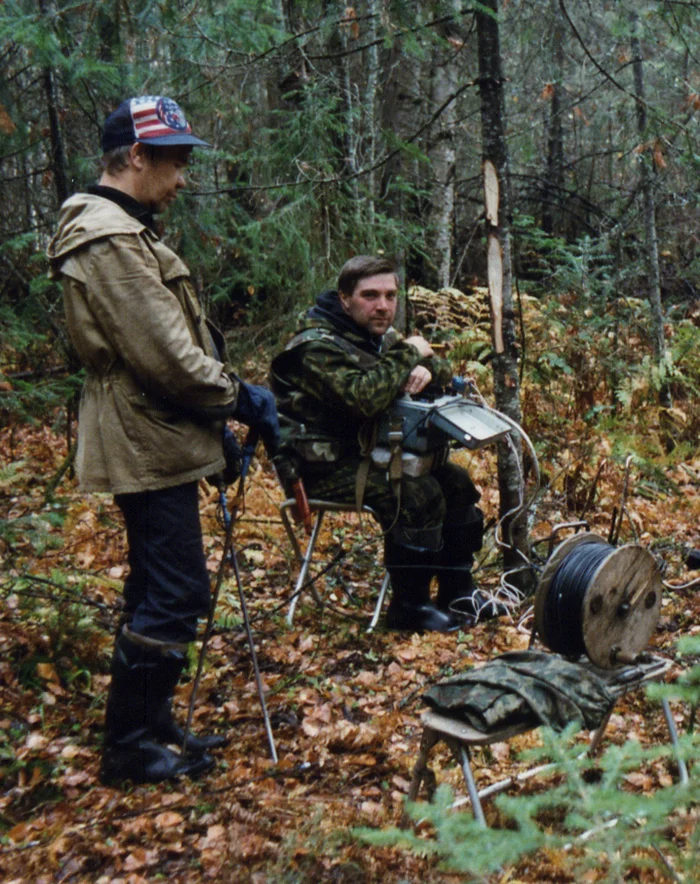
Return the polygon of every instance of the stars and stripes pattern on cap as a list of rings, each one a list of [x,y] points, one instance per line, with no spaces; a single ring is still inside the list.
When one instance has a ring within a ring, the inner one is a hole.
[[[147,96],[131,99],[131,114],[134,126],[134,135],[136,140],[145,141],[175,134],[191,134],[192,130],[187,122],[181,109],[172,99],[162,97]]]
[[[119,147],[130,145],[136,142],[161,147],[182,145],[210,147],[209,144],[193,134],[182,110],[173,99],[162,96],[139,96],[124,100],[115,111],[106,118],[102,133],[102,149],[105,154]]]

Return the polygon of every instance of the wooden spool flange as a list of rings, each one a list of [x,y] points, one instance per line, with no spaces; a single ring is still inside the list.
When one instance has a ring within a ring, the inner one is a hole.
[[[645,649],[656,627],[660,615],[662,588],[661,576],[653,556],[644,548],[630,544],[614,550],[598,567],[590,579],[584,595],[581,617],[582,639],[587,654],[593,663],[602,668],[610,668],[632,661]],[[537,588],[535,602],[535,626],[540,637],[546,644],[547,638],[544,628],[544,612],[550,587],[558,569],[574,547],[584,543],[606,543],[602,538],[591,534],[582,534],[569,538],[556,548],[544,568]]]

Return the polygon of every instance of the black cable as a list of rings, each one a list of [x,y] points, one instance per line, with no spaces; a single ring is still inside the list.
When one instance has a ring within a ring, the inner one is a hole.
[[[615,548],[602,541],[579,544],[574,547],[557,569],[548,589],[543,608],[543,641],[552,651],[567,656],[579,656],[586,652],[583,634],[583,604],[591,579],[601,563],[611,555]]]

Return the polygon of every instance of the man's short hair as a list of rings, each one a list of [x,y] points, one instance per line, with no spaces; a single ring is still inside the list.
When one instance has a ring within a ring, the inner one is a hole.
[[[352,295],[357,284],[360,280],[374,275],[390,273],[396,275],[396,267],[388,258],[360,255],[348,260],[340,270],[337,285],[339,291],[347,295]]]
[[[111,175],[117,175],[128,167],[128,159],[130,150],[132,145],[123,145],[106,152],[100,159],[100,170]],[[151,162],[155,162],[164,152],[153,145],[143,145],[146,155]]]
[[[128,166],[128,156],[131,145],[124,145],[113,149],[103,155],[100,160],[100,166],[102,171],[111,175],[115,175],[125,170]]]

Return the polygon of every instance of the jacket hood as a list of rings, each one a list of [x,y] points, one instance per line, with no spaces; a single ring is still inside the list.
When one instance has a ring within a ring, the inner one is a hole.
[[[372,334],[367,330],[358,325],[344,310],[336,290],[326,290],[318,296],[315,304],[307,313],[301,324],[304,328],[313,327],[328,327],[337,333],[345,336],[350,335],[356,343],[368,352],[376,355],[380,352],[382,341],[382,336]]]
[[[50,262],[54,265],[66,258],[69,254],[95,240],[118,234],[141,234],[147,227],[110,199],[87,193],[77,193],[64,202],[60,210],[57,230],[48,247],[47,254]]]

